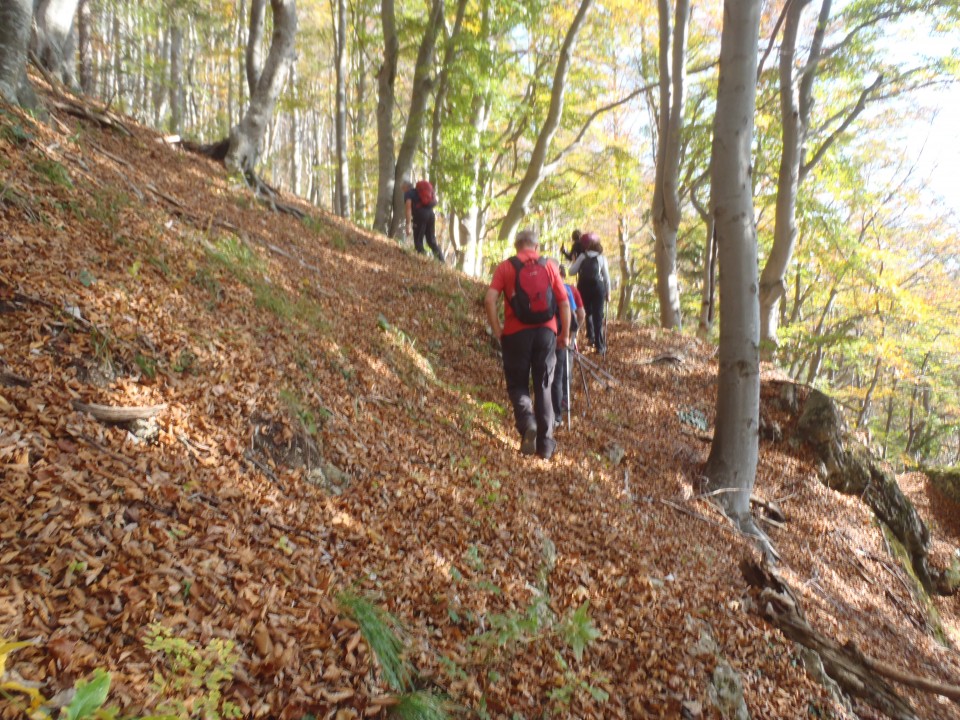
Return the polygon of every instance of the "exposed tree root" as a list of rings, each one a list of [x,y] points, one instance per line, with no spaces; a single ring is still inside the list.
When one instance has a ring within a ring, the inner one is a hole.
[[[268,184],[251,170],[246,170],[243,174],[247,184],[253,191],[256,198],[274,211],[292,215],[302,220],[306,217],[306,213],[292,205],[281,202],[279,191]],[[177,145],[190,152],[208,157],[224,164],[230,148],[230,139],[226,138],[214,143],[204,144],[197,143],[177,137],[176,139],[167,140],[168,144]]]
[[[960,686],[914,675],[896,667],[878,661],[865,655],[851,642],[841,645],[818,632],[809,625],[795,596],[789,587],[767,563],[760,564],[751,559],[745,559],[740,566],[744,577],[751,586],[759,590],[759,612],[788,638],[817,653],[828,676],[837,682],[843,691],[866,702],[895,720],[915,720],[917,716],[909,705],[886,680],[890,680],[922,691],[942,695],[960,704]]]

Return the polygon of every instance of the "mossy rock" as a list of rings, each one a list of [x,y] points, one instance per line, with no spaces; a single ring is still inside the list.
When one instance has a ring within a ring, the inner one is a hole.
[[[929,531],[910,500],[903,494],[894,475],[879,464],[869,449],[850,434],[834,401],[822,392],[812,389],[802,406],[796,429],[796,437],[810,446],[822,463],[821,479],[828,487],[844,494],[860,496],[873,510],[878,519],[885,523],[904,548],[912,570],[927,592],[931,592],[935,586],[927,562],[930,540]]]

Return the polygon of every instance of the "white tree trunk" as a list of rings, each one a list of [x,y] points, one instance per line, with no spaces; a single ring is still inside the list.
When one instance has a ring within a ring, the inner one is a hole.
[[[536,141],[527,169],[515,195],[500,226],[499,237],[501,241],[510,241],[528,211],[530,201],[544,176],[547,154],[562,117],[567,76],[572,60],[572,56],[578,35],[594,0],[581,0],[580,6],[567,32],[559,52],[559,56],[551,90],[551,98],[548,112]]]
[[[3,0],[0,4],[0,98],[11,104],[18,104],[21,85],[25,82],[25,71],[30,34],[33,5],[32,0]]]
[[[178,134],[183,130],[183,117],[185,98],[183,83],[183,33],[179,24],[180,18],[171,13],[169,28],[170,42],[170,55],[169,70],[170,74],[169,91],[170,118],[169,123],[169,129],[171,133]]]
[[[269,53],[244,117],[231,131],[229,148],[226,159],[227,166],[244,172],[249,175],[253,173],[260,143],[292,61],[297,25],[296,0],[270,0],[273,17],[273,32]]]
[[[337,0],[336,15],[337,24],[335,33],[336,71],[335,129],[336,135],[336,207],[340,216],[346,218],[350,216],[349,183],[348,171],[347,135],[346,58],[346,17],[347,13],[346,0]]]
[[[718,389],[714,436],[705,471],[711,490],[726,490],[716,496],[729,516],[745,531],[756,531],[751,519],[749,499],[755,480],[758,457],[759,426],[759,320],[757,256],[758,252],[752,193],[751,145],[753,136],[756,88],[756,73],[761,0],[725,0],[721,43],[718,91],[711,162],[711,205],[715,221],[719,255],[721,300]]]
[[[763,356],[770,358],[776,346],[779,320],[778,307],[786,292],[785,277],[791,261],[797,238],[796,211],[799,188],[803,178],[802,163],[812,104],[812,88],[818,69],[823,42],[832,6],[831,0],[823,0],[817,26],[813,36],[809,58],[800,75],[799,87],[795,73],[795,56],[802,13],[810,0],[795,0],[787,10],[780,52],[779,69],[782,146],[776,198],[774,241],[760,278],[760,300],[761,340],[764,344]]]
[[[250,97],[254,95],[259,81],[263,62],[262,47],[266,8],[266,0],[251,0],[249,31],[245,51],[245,58],[247,85]]]
[[[79,0],[40,0],[36,3],[31,48],[46,69],[69,86],[75,85],[75,52],[76,48],[75,21]]]
[[[677,272],[677,239],[681,217],[679,191],[680,156],[683,124],[689,0],[676,0],[674,26],[671,33],[669,0],[658,0],[660,46],[659,50],[660,102],[655,184],[652,202],[652,215],[655,237],[655,261],[657,273],[657,290],[660,309],[660,323],[663,328],[681,329],[680,291]]]

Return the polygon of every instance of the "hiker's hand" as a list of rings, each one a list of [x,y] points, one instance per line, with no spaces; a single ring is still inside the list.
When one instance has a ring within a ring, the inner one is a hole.
[[[559,335],[557,341],[557,345],[559,349],[564,349],[568,346],[570,341],[569,336]]]

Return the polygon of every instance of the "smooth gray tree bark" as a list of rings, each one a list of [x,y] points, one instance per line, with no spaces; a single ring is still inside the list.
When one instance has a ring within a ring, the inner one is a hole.
[[[373,229],[387,235],[390,229],[394,193],[394,186],[396,182],[395,148],[393,132],[393,116],[395,108],[395,87],[399,50],[399,42],[396,31],[394,0],[381,0],[381,21],[384,43],[384,51],[383,62],[378,72],[377,136],[378,140],[378,175],[377,196]]]
[[[11,104],[20,104],[20,88],[26,82],[25,73],[30,36],[33,5],[32,0],[3,0],[0,4],[0,98]]]
[[[415,181],[411,175],[413,167],[413,160],[419,146],[426,118],[426,110],[430,94],[434,86],[433,67],[433,56],[440,27],[443,22],[444,8],[443,0],[432,0],[431,12],[419,47],[414,74],[410,105],[403,137],[397,156],[394,178],[393,212],[389,228],[389,236],[398,237],[401,222],[405,217],[405,202],[403,196],[401,182],[405,177]]]
[[[228,167],[242,171],[249,179],[253,174],[259,148],[265,130],[272,116],[275,104],[293,59],[297,26],[296,0],[270,0],[273,22],[273,33],[269,52],[248,107],[241,121],[231,129],[229,149],[225,161]]]
[[[714,436],[705,470],[709,491],[721,491],[715,496],[730,518],[745,532],[763,536],[751,520],[749,500],[755,481],[758,458],[760,377],[759,356],[758,248],[753,205],[751,147],[753,139],[761,0],[725,0],[721,41],[718,91],[711,161],[711,207],[715,220],[720,272],[720,327],[718,387]]]
[[[183,81],[183,33],[180,24],[180,19],[175,13],[171,13],[168,32],[170,37],[169,84],[169,102],[170,108],[169,129],[171,133],[178,134],[182,131],[185,96]]]
[[[526,170],[515,195],[501,224],[498,237],[500,241],[510,241],[528,211],[530,201],[543,179],[549,149],[562,117],[565,91],[567,78],[577,37],[593,4],[593,0],[581,0],[581,4],[566,34],[561,46],[551,89],[551,99],[547,115],[539,133]]]
[[[657,144],[655,181],[651,209],[655,238],[655,259],[661,327],[680,330],[682,325],[679,285],[677,271],[677,240],[681,216],[679,189],[680,161],[682,143],[687,49],[687,31],[689,16],[689,0],[676,0],[673,27],[671,31],[669,0],[658,0],[659,26],[659,122]]]
[[[784,279],[792,257],[797,238],[796,209],[804,144],[808,130],[812,103],[812,89],[831,7],[831,0],[824,0],[808,60],[801,73],[798,87],[795,69],[795,59],[802,13],[811,0],[792,0],[787,9],[779,56],[780,110],[782,145],[776,199],[774,241],[760,278],[761,340],[771,345],[776,345],[778,325],[778,307],[786,291]],[[763,353],[769,357],[773,352],[769,346]]]
[[[95,83],[93,61],[93,51],[91,34],[92,14],[89,0],[80,0],[77,13],[77,33],[79,76],[80,90],[87,95],[92,94],[95,89]]]
[[[346,85],[347,80],[346,53],[347,17],[346,0],[337,0],[336,9],[335,54],[336,80],[335,119],[336,170],[335,185],[336,200],[335,209],[340,217],[346,218],[350,217],[349,182],[347,142],[347,108]]]
[[[263,64],[262,49],[267,0],[251,0],[249,31],[245,51],[245,67],[248,89],[250,97],[254,95],[260,76]]]
[[[76,43],[75,22],[79,0],[35,0],[33,31],[31,42],[31,49],[46,69],[68,86],[75,86],[76,67],[75,60]]]

